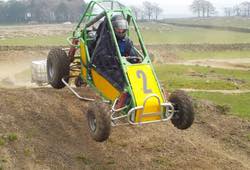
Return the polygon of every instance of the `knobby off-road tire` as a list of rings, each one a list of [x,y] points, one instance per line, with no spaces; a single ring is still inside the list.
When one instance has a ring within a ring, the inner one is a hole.
[[[174,115],[171,120],[171,121],[175,127],[179,129],[184,130],[190,127],[192,124],[194,120],[194,112],[192,99],[183,91],[179,90],[177,90],[170,95],[169,100],[174,106],[174,107],[176,111]]]
[[[67,82],[69,81],[70,67],[70,61],[66,53],[66,52],[61,49],[57,48],[53,49],[49,52],[47,60],[47,75],[49,84],[54,88],[59,89],[65,87],[64,83],[62,82],[62,78],[65,78],[66,83]]]
[[[106,104],[92,104],[87,111],[87,115],[88,127],[90,134],[92,138],[93,139],[98,142],[102,142],[108,139],[110,135],[111,127],[111,120],[110,116],[109,111],[105,105]]]

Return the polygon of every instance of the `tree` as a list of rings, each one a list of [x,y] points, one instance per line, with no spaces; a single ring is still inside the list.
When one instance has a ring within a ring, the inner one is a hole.
[[[2,1],[0,1],[0,22],[4,22],[3,21],[5,17],[5,11],[4,8],[5,10],[4,6],[4,2]]]
[[[73,1],[67,0],[67,3],[66,3],[69,8],[69,20],[73,22],[78,21],[80,17],[83,13],[86,7],[86,3],[82,0],[75,0]]]
[[[130,6],[131,9],[133,14],[135,15],[137,21],[139,18],[140,13],[141,15],[141,9],[136,6]]]
[[[233,8],[224,8],[224,10],[225,16],[229,17],[233,15],[234,11],[233,12]]]
[[[56,7],[55,11],[55,15],[56,19],[57,22],[61,22],[68,21],[69,19],[69,12],[68,12],[69,10],[67,6],[64,2],[62,2]]]
[[[241,11],[243,12],[243,16],[248,16],[249,18],[250,14],[250,2],[244,1],[246,2],[241,3]]]
[[[153,12],[155,16],[155,20],[158,20],[159,15],[163,12],[163,9],[159,7],[159,5],[155,3],[154,5],[153,3]]]
[[[201,13],[202,9],[201,1],[199,0],[194,0],[190,7],[190,9],[193,13],[197,14],[198,17],[201,17]]]
[[[20,1],[12,0],[11,0],[7,2],[4,8],[5,8],[4,12],[5,14],[5,18],[6,16],[5,21],[8,22],[24,22],[26,13],[26,8],[25,4]]]
[[[233,12],[236,16],[240,16],[240,14],[241,10],[239,5],[235,5],[233,8]]]
[[[52,20],[51,17],[51,10],[53,7],[53,5],[47,0],[32,0],[30,5],[30,9],[32,14],[32,20],[40,22],[50,22]]]
[[[194,0],[192,4],[190,5],[190,9],[193,13],[197,14],[198,17],[211,17],[209,16],[215,13],[215,8],[211,2],[204,0]]]
[[[213,15],[215,11],[215,8],[211,2],[207,1],[203,2],[205,3],[204,6],[205,4],[206,14],[207,12],[207,17],[210,17],[210,15]]]
[[[81,15],[86,7],[86,3],[82,0],[12,0],[6,1],[0,0],[0,22],[21,22],[34,21],[47,23],[50,22],[54,22],[57,20],[61,21],[65,21],[68,20],[73,22],[78,20]]]
[[[143,3],[145,15],[149,18],[147,19],[150,20],[152,19],[153,11],[153,4],[147,1],[144,1]]]

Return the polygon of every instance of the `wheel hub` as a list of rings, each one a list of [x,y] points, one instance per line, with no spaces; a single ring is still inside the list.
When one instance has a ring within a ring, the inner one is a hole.
[[[96,119],[94,115],[91,115],[89,119],[89,122],[90,128],[93,132],[96,131],[96,123],[97,125]]]

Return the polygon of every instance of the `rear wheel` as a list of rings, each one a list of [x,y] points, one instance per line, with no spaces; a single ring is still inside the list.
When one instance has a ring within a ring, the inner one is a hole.
[[[98,142],[102,142],[108,139],[110,135],[111,127],[111,121],[107,107],[103,104],[99,105],[93,104],[87,111],[87,118],[89,130],[90,133],[92,138],[96,141]]]
[[[49,84],[51,84],[51,86],[57,89],[61,89],[61,88],[65,87],[65,85],[62,81],[62,78],[65,78],[65,80],[67,83],[69,79],[70,69],[70,61],[65,51],[61,50],[63,49],[55,48],[57,49],[53,49],[49,52],[47,60],[47,75]]]
[[[189,128],[192,124],[194,120],[194,112],[192,100],[184,91],[178,90],[171,94],[169,100],[174,106],[175,111],[176,111],[171,120],[171,121],[176,128],[183,130]]]

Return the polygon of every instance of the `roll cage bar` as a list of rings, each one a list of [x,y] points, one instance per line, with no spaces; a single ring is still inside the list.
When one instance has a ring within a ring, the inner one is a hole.
[[[79,22],[73,32],[73,37],[68,38],[68,43],[69,41],[70,45],[79,48],[79,45],[72,44],[72,39],[79,39],[80,37],[84,37],[84,35],[87,35],[87,28],[91,26],[104,17],[108,18],[107,19],[109,28],[111,32],[112,41],[114,42],[117,53],[121,63],[126,61],[125,60],[127,59],[123,59],[120,53],[119,47],[117,41],[115,37],[115,33],[112,25],[111,20],[113,13],[119,12],[123,14],[123,16],[127,16],[128,23],[132,22],[135,28],[136,33],[143,53],[142,55],[136,48],[136,50],[139,54],[143,56],[143,62],[148,63],[150,62],[149,59],[148,53],[145,46],[143,42],[142,36],[140,32],[137,24],[130,8],[126,7],[122,4],[115,0],[94,0],[89,3],[89,4],[85,11],[81,17]],[[93,12],[93,8],[97,6],[104,11],[98,14],[94,14]],[[108,8],[101,4],[103,4],[104,3],[109,3],[111,4],[110,8]],[[115,3],[118,7],[119,8],[115,8]],[[84,23],[84,19],[86,19],[86,23]],[[82,24],[84,24],[82,28],[81,27]],[[91,18],[94,17],[93,19]]]

